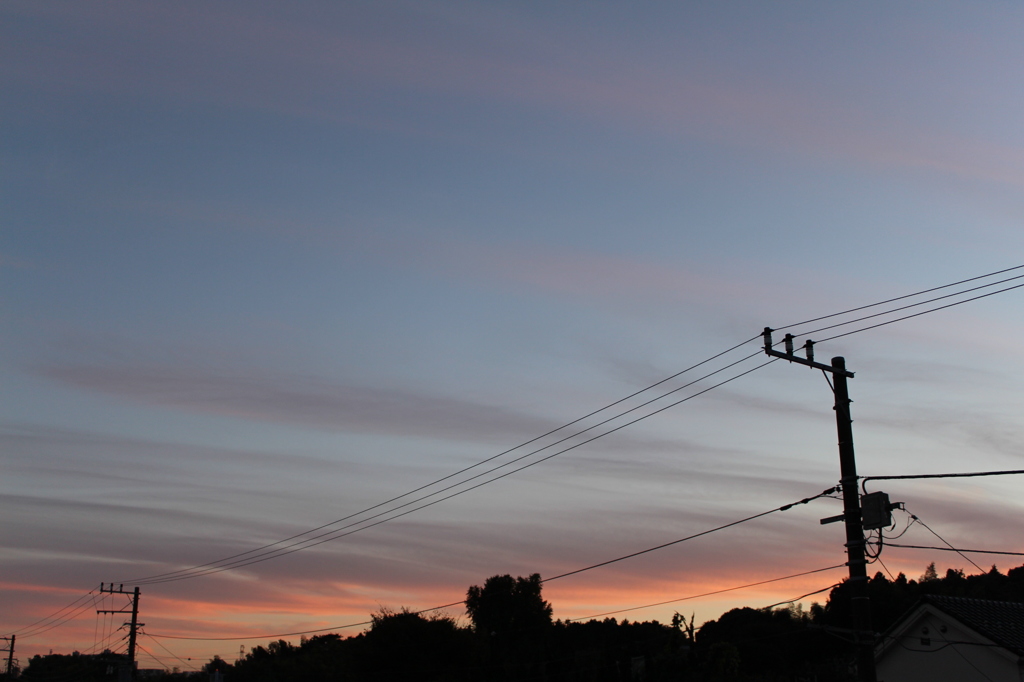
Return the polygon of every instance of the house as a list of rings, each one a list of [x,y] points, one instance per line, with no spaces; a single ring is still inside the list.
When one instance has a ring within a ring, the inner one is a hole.
[[[965,681],[1024,682],[1024,604],[1020,603],[931,595],[923,598],[890,628],[875,649],[878,682],[907,682],[947,680]]]

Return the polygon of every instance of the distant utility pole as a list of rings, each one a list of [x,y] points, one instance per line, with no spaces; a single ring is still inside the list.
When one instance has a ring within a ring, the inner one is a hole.
[[[101,582],[100,593],[130,595],[132,608],[128,610],[97,610],[97,614],[108,613],[131,613],[131,622],[124,624],[129,626],[128,671],[128,679],[134,679],[136,667],[135,662],[137,635],[138,628],[143,624],[138,623],[138,616],[140,589],[136,586],[133,592],[127,592],[123,590],[123,583],[116,590],[112,582],[108,588]]]
[[[14,667],[14,656],[16,635],[12,635],[8,638],[0,638],[1,639],[7,642],[7,649],[0,649],[0,652],[8,651],[8,655],[6,665],[6,675],[9,677],[13,677]]]
[[[858,647],[857,656],[858,676],[861,682],[877,682],[874,653],[875,636],[871,628],[870,603],[867,591],[867,578],[864,533],[853,442],[852,422],[847,380],[855,375],[846,369],[844,357],[832,357],[831,366],[814,361],[814,342],[808,339],[803,347],[806,358],[794,355],[793,336],[789,333],[784,338],[785,352],[773,350],[772,329],[765,326],[763,331],[764,349],[766,354],[831,373],[833,377],[834,407],[836,416],[844,510],[842,516],[821,520],[824,523],[841,520],[845,521],[847,562],[852,600],[853,630]]]

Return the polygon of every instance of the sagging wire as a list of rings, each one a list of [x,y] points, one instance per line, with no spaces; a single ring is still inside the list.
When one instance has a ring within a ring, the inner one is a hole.
[[[140,628],[140,633],[147,637],[163,649],[163,650],[176,659],[184,666],[198,672],[201,670],[191,663],[191,657],[188,662],[183,659],[169,649],[158,639],[150,635]]]
[[[879,556],[876,560],[882,567],[892,582],[896,582],[896,579],[886,565]]]
[[[959,555],[978,569],[980,573],[985,573],[985,570],[983,569],[966,555],[943,538],[918,517],[912,514],[910,514],[914,521],[922,526],[926,529],[953,551],[957,552]]]

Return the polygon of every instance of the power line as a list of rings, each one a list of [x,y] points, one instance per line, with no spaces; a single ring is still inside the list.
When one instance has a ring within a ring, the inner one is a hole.
[[[349,526],[308,540],[293,548],[280,550],[266,556],[257,556],[243,562],[237,562],[198,573],[149,581],[140,584],[153,584],[187,579],[242,567],[294,553],[374,527],[458,496],[536,465],[613,433],[708,392],[762,368],[776,361],[772,359],[732,377],[665,406],[577,443],[484,481],[392,516],[343,532]],[[759,351],[733,363],[727,367],[705,375],[704,379],[760,354]],[[495,468],[485,473],[491,473],[507,465],[524,459],[520,457],[513,461]],[[421,501],[441,492],[430,494],[415,501]],[[474,479],[468,479],[455,486],[449,486],[446,490]],[[407,505],[385,512],[390,513]],[[352,525],[357,525],[371,519],[367,519]]]
[[[866,320],[886,315],[916,307],[937,301],[965,294],[970,292],[988,288],[1006,282],[1024,279],[1024,274],[1013,277],[982,285],[968,289],[937,297],[900,307],[838,323],[795,335],[794,338],[805,336]],[[1010,287],[1003,290],[1004,291],[1017,287]],[[1001,293],[999,291],[990,293]]]
[[[26,628],[21,631],[14,633],[23,638],[33,637],[44,633],[54,629],[78,617],[84,612],[94,606],[99,597],[93,594],[93,599],[89,602],[83,604],[59,619],[53,621],[47,624],[40,625],[33,629]]]
[[[965,303],[987,297],[996,294],[1001,293],[1022,287],[1023,285],[1016,285],[1012,287],[1007,287],[1007,288],[984,294],[960,301],[958,301],[951,303],[926,310],[914,313],[909,315],[905,315],[878,325],[874,325],[863,328],[849,332],[824,339],[823,341],[831,340],[845,336],[848,336],[869,330],[874,329],[888,325],[898,322],[904,321],[906,319],[913,317],[919,316],[933,312],[960,304]],[[461,495],[463,493],[468,492],[478,486],[504,477],[522,469],[540,463],[554,456],[550,456],[548,457],[533,463],[528,464],[524,466],[511,471],[489,480],[483,482],[477,485],[473,486],[451,496],[447,496],[439,500],[436,500],[426,505],[424,505],[415,509],[407,511],[392,517],[383,520],[378,522],[358,529],[364,529],[383,522],[387,520],[391,520],[392,518],[396,518],[405,514],[413,512],[436,503],[448,499],[457,495]],[[616,428],[608,431],[595,437],[600,437],[607,434],[619,429],[624,428],[624,427],[653,415],[673,407],[680,402],[695,396],[690,396],[682,400],[678,401],[671,404],[665,408],[661,409],[657,411],[644,416],[638,419]],[[301,549],[305,549],[315,545],[309,545],[303,544],[303,546],[298,549],[293,549],[287,552],[275,553],[271,556],[267,556],[260,560],[263,560],[271,558],[275,558],[277,556],[282,556],[287,553],[291,553],[293,551],[298,551]],[[821,330],[816,331],[823,331],[823,329],[831,329],[843,326],[847,324],[852,324],[855,322],[859,322],[868,317],[863,317],[856,319],[856,321],[850,321],[849,323],[845,323],[841,325],[832,326],[828,328],[824,328]],[[596,438],[591,438],[583,443],[579,443],[571,446],[566,449],[555,454],[556,455],[560,454],[565,451],[575,449],[573,448],[586,443]],[[727,381],[731,381],[735,379],[745,375],[767,365],[767,363],[759,367],[744,373],[736,376]],[[944,296],[929,300],[921,303],[925,303],[932,302],[941,298],[948,298],[949,296]],[[922,522],[922,524],[936,535],[941,541],[943,539],[936,534],[935,531]],[[908,307],[914,307],[912,306],[902,306],[904,307],[894,309],[887,312],[890,313],[901,309],[905,309]],[[341,536],[336,536],[332,531],[332,537],[328,539],[331,540],[336,539],[336,537],[344,537],[344,535],[351,535],[349,534],[345,534]],[[558,576],[548,580],[556,580],[565,576],[572,573],[567,573],[562,576]],[[749,343],[749,341],[746,341],[733,347],[731,350],[735,349],[746,343]],[[732,364],[735,365],[746,359],[748,359],[752,356],[748,356],[739,360],[737,360],[737,363]],[[951,294],[950,296],[957,295],[961,295],[968,292],[959,292],[956,294]],[[974,291],[985,287],[977,287],[967,291]],[[610,563],[617,560],[621,560],[629,557],[621,557],[623,558],[613,560],[606,563]],[[255,561],[250,562],[246,562],[241,565],[249,565],[249,563],[255,563]],[[426,486],[424,486],[418,489],[422,489],[425,487],[429,487],[430,483]],[[969,559],[971,558],[965,557],[968,561],[975,563]],[[222,567],[221,569],[226,569],[232,566]],[[467,481],[462,482],[457,484],[458,485],[463,484]],[[723,354],[729,351],[724,351],[719,355]],[[714,388],[722,384],[718,384],[715,386],[711,388]],[[1013,278],[1010,280],[1015,280],[1020,278]],[[427,496],[422,499],[425,499],[432,496]],[[950,549],[956,550],[954,549],[950,544]],[[322,542],[328,542],[326,539]],[[607,565],[604,563],[598,565]],[[869,315],[872,317],[877,315]],[[581,572],[579,571],[571,571],[574,572]],[[1009,269],[1015,269],[1014,267]],[[1007,280],[1003,282],[1011,281]],[[998,282],[993,284],[999,284]],[[721,383],[727,383],[726,381]],[[610,419],[616,419],[616,417]],[[327,527],[326,525],[321,527]],[[651,551],[650,549],[645,551]],[[977,568],[977,564],[973,564],[976,566]],[[597,568],[597,565],[593,566]],[[985,285],[988,286],[993,286],[991,285]],[[885,313],[879,313],[882,314],[887,314]],[[657,382],[660,383],[665,383],[663,382]],[[381,505],[386,504],[385,502]],[[430,610],[435,610],[433,609],[427,609]],[[918,305],[917,303],[913,305]],[[706,390],[711,390],[710,388]],[[701,392],[706,392],[705,390]],[[659,399],[658,397],[654,399]],[[489,471],[494,471],[494,469]],[[307,533],[303,535],[308,535]],[[300,535],[296,537],[301,537]],[[459,603],[458,601],[454,603]],[[809,334],[814,332],[810,332]],[[938,477],[937,475],[934,477]],[[279,545],[282,543],[278,543]],[[385,513],[391,513],[390,512]],[[942,541],[945,542],[945,540]],[[893,300],[895,299],[890,299]],[[864,308],[859,308],[862,309]],[[839,314],[841,313],[836,313]],[[808,321],[811,322],[813,321]],[[733,366],[728,366],[731,367]],[[696,393],[699,394],[701,393]],[[542,437],[544,436],[539,436]],[[502,465],[505,466],[507,465]],[[332,524],[327,524],[330,525]],[[315,543],[318,544],[320,543]]]
[[[881,559],[880,554],[874,558],[882,567],[888,575],[891,581],[895,582],[896,579],[886,565]]]
[[[795,506],[805,504],[835,492],[838,488],[834,487],[825,490],[817,495],[803,499],[797,502],[763,512],[704,531],[682,538],[633,553],[554,576],[540,582],[549,582],[604,566],[648,553],[732,527],[780,511],[786,511]]]
[[[192,637],[157,634],[148,634],[152,638],[192,641],[241,641],[257,639],[271,639],[329,632],[361,626],[371,625],[373,621],[369,620],[355,623],[351,623],[316,629],[284,633],[264,634],[248,636],[218,637]],[[417,615],[444,607],[436,607],[415,612]],[[461,601],[453,603],[453,605],[465,603]]]
[[[950,550],[955,551],[964,559],[976,567],[980,572],[984,573],[985,570],[964,554],[955,548],[947,541],[943,538],[916,515],[910,514],[911,518],[916,522],[925,528],[946,545]]]
[[[427,489],[439,483],[455,477],[470,470],[495,460],[516,450],[559,432],[584,420],[605,411],[626,401],[725,355],[758,338],[755,336],[731,347],[704,360],[620,399],[606,405],[579,418],[518,445],[479,462],[400,495],[350,515],[285,539],[212,562],[188,568],[152,576],[148,578],[130,582],[149,583],[162,582],[166,580],[154,580],[158,578],[184,579],[244,566],[258,562],[246,560],[225,565],[227,561],[244,557],[255,558],[251,555],[279,546],[292,540],[298,539],[345,521]],[[284,551],[276,550],[265,555],[259,554],[259,561],[266,560],[318,545],[324,542],[344,536],[405,515],[432,505],[499,479],[567,451],[644,419],[706,392],[706,390],[674,403],[668,406],[622,425],[583,442],[562,450],[552,455],[488,480],[480,484],[388,518],[373,524],[362,527],[348,533],[339,534],[340,529],[308,540],[320,539],[322,540],[311,544],[306,541],[286,546]],[[993,272],[905,295],[827,315],[780,327],[782,329],[798,326],[821,320],[837,317],[854,312],[871,308],[920,295],[1024,268],[1024,264]],[[920,312],[830,337],[819,342],[827,341],[865,331],[976,300],[1024,286],[1016,285]],[[972,291],[992,286],[1019,278],[1013,277],[962,291],[915,304],[894,309],[874,315],[820,329],[815,331],[842,326],[866,319],[894,312],[941,299],[959,295]],[[681,387],[632,409],[605,420],[602,424],[611,421],[684,388]],[[89,593],[51,616],[24,628],[22,634],[36,625],[56,616],[66,609],[71,608],[80,600],[88,598]],[[79,612],[49,627],[43,628],[24,636],[42,633],[65,622],[80,614],[80,608]],[[444,491],[437,491],[400,507],[383,512],[383,515],[390,514],[398,509],[438,494]],[[463,485],[468,481],[491,473],[501,467],[496,467],[481,475],[460,482],[445,489],[446,490]],[[712,387],[716,387],[740,377],[765,365],[762,365]],[[560,442],[584,433],[590,429],[588,428],[564,439]],[[749,356],[728,366],[733,366],[754,356]],[[364,519],[355,524],[365,523],[368,519]],[[326,540],[322,539],[326,535],[331,535]],[[515,462],[511,462],[501,466],[505,466]],[[514,461],[520,461],[522,457]]]
[[[947,288],[1024,268],[1024,264],[1003,269],[951,283],[938,286],[874,303],[845,310],[844,311],[810,319],[778,327],[775,330],[782,330],[828,319],[898,301]]]
[[[964,552],[971,553],[1014,556],[1024,556],[1024,552],[999,551],[948,547],[908,545],[891,543],[885,543],[890,547],[931,550],[950,551],[960,553],[962,557]],[[982,569],[972,561],[971,562],[984,573],[984,569]]]
[[[1008,291],[1024,287],[1024,283],[1016,285],[963,300],[955,302],[891,320],[829,337],[819,340],[818,343],[821,343],[866,331],[920,316],[941,310],[977,300]]]
[[[780,511],[786,511],[794,507],[822,498],[835,491],[835,488],[829,488],[819,494],[806,498],[695,534],[646,549],[587,566],[583,568],[563,573],[541,581],[543,583],[574,575],[671,546],[716,532]],[[149,637],[196,641],[236,641],[256,639],[269,639],[318,633],[367,625],[374,621],[370,620],[361,622],[303,631],[252,636],[230,637],[189,637],[168,635],[148,634]],[[464,604],[464,599],[454,602],[413,612],[417,615]]]
[[[394,512],[458,487],[552,447],[666,397],[696,382],[691,383],[655,398],[585,429],[477,475],[454,483],[446,487],[369,517],[355,521],[337,529],[308,538],[312,534],[387,505],[457,476],[564,429],[627,400],[737,349],[758,337],[753,337],[673,375],[553,430],[510,449],[401,495],[363,510],[280,541],[209,563],[156,575],[133,581],[140,584],[152,584],[180,580],[207,575],[250,565],[314,547],[325,542],[340,538],[418,510],[481,486],[474,486],[402,513],[391,516]],[[805,324],[809,322],[837,316],[942,289],[1024,267],[1015,267],[910,294],[885,301],[806,321],[793,326]],[[1022,275],[917,303],[815,330],[820,331],[834,328],[947,298],[1024,277]],[[945,308],[1012,289],[1023,285],[1019,285],[1004,289],[893,320],[831,337],[825,341],[856,333]],[[551,458],[547,456],[535,462],[484,482],[489,483]],[[383,520],[363,526],[366,522],[387,515]],[[556,455],[575,448],[582,443],[555,453]],[[726,367],[731,367],[751,357],[756,353]],[[291,544],[284,544],[300,538],[307,538]],[[599,436],[607,435],[619,429],[613,429]],[[362,526],[349,532],[343,532],[356,526]],[[644,417],[658,414],[659,410]],[[589,439],[583,443],[590,442],[595,439]]]
[[[23,634],[39,625],[56,618],[66,611],[75,607],[80,602],[94,595],[97,589],[95,586],[92,590],[76,599],[67,605],[51,614],[28,625],[12,633],[19,636],[31,636]]]
[[[195,569],[216,568],[233,559],[252,555],[338,524],[407,497],[483,465],[556,433],[598,414],[717,359],[759,338],[755,336],[707,358],[648,386],[563,425],[481,461],[385,501],[291,537],[215,561],[183,569],[124,582],[138,583],[165,582],[157,579],[184,574],[190,577]],[[547,449],[643,407],[685,388],[759,354],[755,353],[738,361],[660,396],[557,441],[488,471],[417,499],[412,503],[428,498]],[[356,524],[381,516],[381,513],[368,518],[360,520]],[[229,566],[242,565],[249,565],[242,562],[232,562]],[[304,541],[290,545],[284,549],[304,543]],[[208,571],[199,571],[195,575],[204,575]],[[393,509],[382,513],[390,513]]]
[[[805,594],[790,600],[780,602],[767,606],[761,608],[764,610],[771,609],[784,604],[791,604],[796,602],[809,596],[812,596],[832,589],[841,585],[841,583],[836,583],[824,588],[811,592]]]
[[[150,638],[150,639],[159,646],[166,652],[185,666],[193,670],[197,671],[200,670],[190,663],[192,662],[187,662],[171,651],[158,640],[150,636],[144,631],[143,634]]]
[[[152,658],[152,659],[166,670],[169,671],[171,667],[147,649],[142,646],[141,644],[137,643],[136,646],[142,651]]]
[[[968,472],[962,473],[930,474],[897,475],[861,477],[862,487],[866,490],[866,482],[874,480],[902,480],[925,479],[959,478],[978,477],[982,477],[1008,475],[1017,475],[1024,474],[1024,470],[1002,470],[1000,471]]]
[[[827,567],[741,585],[655,603],[615,610],[577,618],[569,619],[568,622],[576,622],[633,611],[702,598],[767,584],[841,568],[845,568],[847,564],[843,563]]]

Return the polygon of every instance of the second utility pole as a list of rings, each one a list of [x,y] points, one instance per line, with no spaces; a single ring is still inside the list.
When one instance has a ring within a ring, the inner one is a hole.
[[[858,677],[861,682],[877,682],[874,654],[874,635],[871,626],[870,603],[867,591],[867,576],[864,534],[853,441],[852,424],[847,379],[853,377],[853,373],[848,371],[843,356],[832,357],[831,365],[814,362],[814,341],[807,340],[804,347],[807,359],[794,355],[792,334],[785,337],[785,352],[774,351],[771,334],[773,330],[766,327],[763,332],[765,354],[816,368],[832,374],[834,381],[833,391],[835,397],[834,408],[836,417],[844,511],[842,515],[821,522],[844,520],[845,524],[847,562],[851,595],[852,625],[857,644],[857,663]]]
[[[122,668],[122,679],[134,680],[136,676],[136,657],[137,635],[140,625],[138,619],[140,588],[136,586],[133,593],[124,591],[122,583],[115,591],[113,582],[108,589],[101,582],[100,593],[130,595],[132,606],[131,610],[98,610],[97,613],[109,613],[113,614],[124,613],[131,613],[131,622],[124,625],[129,625],[128,665]]]
[[[7,649],[0,649],[0,652],[5,651],[9,654],[7,658],[6,667],[6,675],[13,679],[14,675],[14,656],[16,635],[12,634],[10,638],[0,638],[7,641],[8,647]]]

